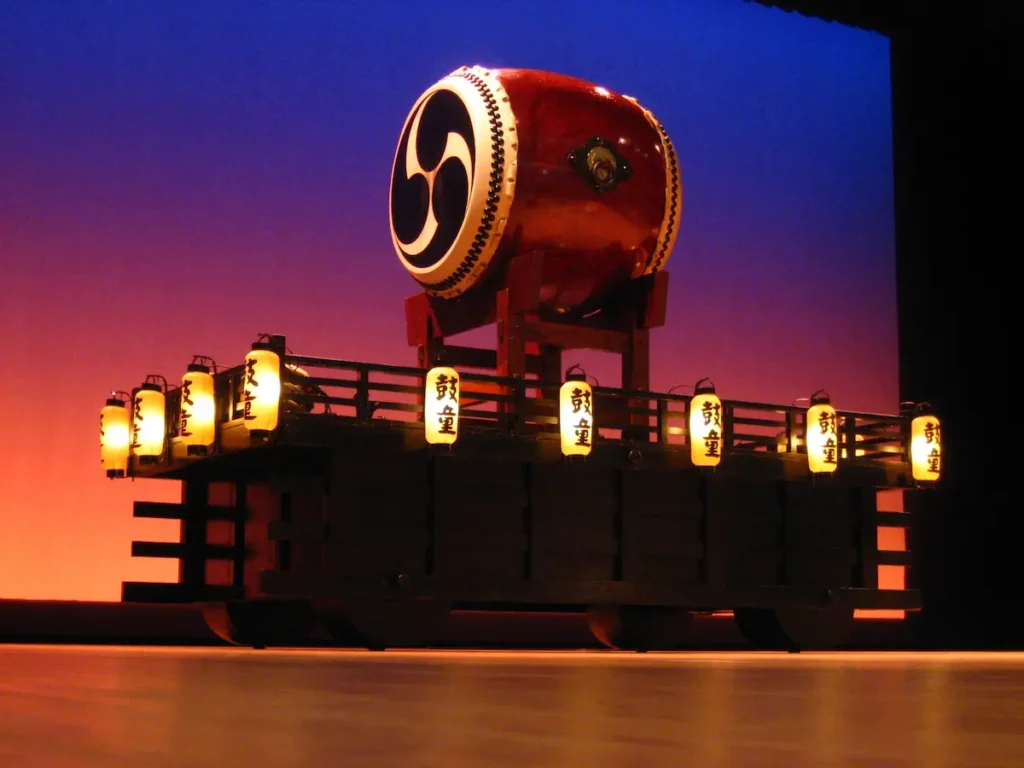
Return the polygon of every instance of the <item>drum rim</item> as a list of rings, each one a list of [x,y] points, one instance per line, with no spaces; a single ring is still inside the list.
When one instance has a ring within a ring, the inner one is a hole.
[[[644,265],[633,272],[634,279],[662,270],[673,251],[678,236],[679,226],[683,205],[682,171],[674,145],[664,126],[651,111],[638,102],[636,98],[626,95],[622,96],[640,109],[649,123],[658,134],[662,145],[666,181],[664,210],[655,246]]]
[[[394,170],[398,162],[402,141],[398,142],[392,167],[392,181],[389,187],[389,222],[393,247],[402,265],[429,293],[445,298],[454,298],[466,292],[478,282],[493,260],[504,232],[514,196],[518,145],[515,118],[507,95],[499,80],[486,68],[474,66],[459,68],[424,91],[413,106],[404,122],[400,137],[404,136],[426,100],[439,91],[448,90],[458,95],[469,113],[476,142],[473,181],[461,227],[451,248],[435,263],[426,267],[417,267],[408,260],[396,234],[391,196],[394,182]]]

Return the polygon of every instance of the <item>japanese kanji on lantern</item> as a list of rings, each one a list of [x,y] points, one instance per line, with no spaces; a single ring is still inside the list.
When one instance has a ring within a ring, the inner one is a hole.
[[[566,375],[566,379],[560,389],[559,398],[559,423],[562,455],[567,456],[588,456],[593,448],[596,427],[594,419],[593,391],[583,372],[575,372],[571,368]]]
[[[196,357],[183,377],[180,394],[180,403],[176,434],[186,448],[186,456],[203,456],[208,454],[215,440],[215,384],[209,366],[203,362],[204,358]]]
[[[156,463],[164,453],[167,434],[166,407],[166,398],[164,390],[155,379],[163,377],[150,376],[135,392],[133,399],[133,411],[130,449],[132,453],[142,465]]]
[[[125,401],[117,397],[114,392],[100,412],[100,458],[102,467],[109,478],[125,477],[128,465],[130,437],[129,412]]]
[[[710,379],[705,378],[697,382],[689,408],[689,437],[691,460],[695,466],[706,467],[714,467],[720,463],[722,456],[723,424],[723,411],[722,402],[715,392],[714,386]]]
[[[429,370],[426,377],[424,400],[424,427],[426,441],[430,444],[453,444],[458,438],[460,384],[458,371],[449,367],[436,367]]]
[[[281,389],[281,358],[269,343],[259,341],[252,344],[251,350],[246,356],[242,376],[241,394],[244,423],[251,434],[261,435],[271,432],[277,427],[280,411]]]
[[[937,481],[941,474],[941,426],[937,417],[932,413],[929,405],[925,403],[917,406],[917,413],[911,423],[910,455],[912,468],[912,475],[915,481],[932,482]]]
[[[810,399],[811,404],[807,411],[805,433],[809,469],[813,473],[832,473],[837,469],[839,453],[837,422],[837,412],[831,404],[828,394],[820,390],[812,395]]]

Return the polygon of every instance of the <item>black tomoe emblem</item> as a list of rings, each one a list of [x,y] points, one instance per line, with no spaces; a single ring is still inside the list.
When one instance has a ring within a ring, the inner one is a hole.
[[[472,188],[476,148],[471,117],[461,98],[453,91],[439,90],[427,97],[413,115],[401,138],[393,170],[390,205],[393,230],[405,259],[414,267],[427,268],[440,262],[452,248],[464,221]]]

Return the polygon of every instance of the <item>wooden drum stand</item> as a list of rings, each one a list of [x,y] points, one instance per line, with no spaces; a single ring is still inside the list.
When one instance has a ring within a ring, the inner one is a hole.
[[[529,374],[558,386],[562,380],[562,351],[577,349],[591,349],[621,355],[621,388],[632,391],[649,391],[650,384],[649,330],[665,324],[669,273],[662,271],[631,281],[598,312],[585,317],[564,316],[540,310],[544,253],[534,252],[511,258],[502,288],[496,291],[478,290],[456,299],[439,299],[422,292],[405,299],[408,344],[417,348],[417,366],[425,369],[438,365],[486,370],[502,377],[525,379]],[[496,350],[446,344],[446,338],[495,323],[497,327]],[[630,416],[630,423],[646,427],[649,419],[641,414]],[[627,407],[645,407],[647,403],[627,400]],[[503,409],[514,410],[514,402],[506,402]]]

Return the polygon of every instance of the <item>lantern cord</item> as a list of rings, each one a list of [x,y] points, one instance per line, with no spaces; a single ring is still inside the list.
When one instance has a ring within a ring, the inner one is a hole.
[[[675,390],[683,388],[688,388],[692,391],[694,389],[693,385],[685,384],[677,384],[667,390],[666,394],[672,394]]]
[[[931,404],[928,402],[923,402],[905,401],[900,403],[901,410],[908,411],[915,415],[922,415],[931,414],[933,411]]]
[[[694,386],[694,393],[699,386],[706,382],[710,385],[713,390],[714,384],[710,377],[704,377],[696,382]]]
[[[805,397],[798,397],[792,401],[792,405],[795,406],[803,402],[809,402],[811,398]]]
[[[168,384],[166,379],[164,376],[157,374],[150,374],[145,378],[145,383],[158,383],[162,382],[163,392],[168,392]]]
[[[819,395],[823,395],[826,401],[831,400],[829,395],[824,389],[820,389],[811,394],[809,400],[814,401]]]
[[[192,364],[204,365],[210,368],[215,373],[219,372],[219,367],[211,357],[203,355],[193,355]]]
[[[565,376],[566,380],[575,370],[582,374],[585,378],[587,375],[585,371],[580,364],[574,364],[565,370]]]
[[[274,334],[266,333],[257,333],[257,343],[261,343],[264,342],[269,343],[272,338],[273,338]],[[285,354],[290,356],[295,354],[290,347],[286,346],[285,349]]]

